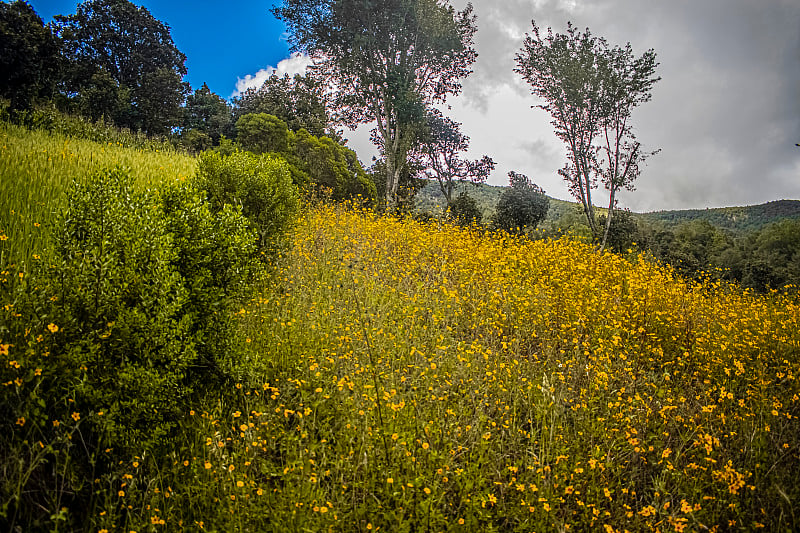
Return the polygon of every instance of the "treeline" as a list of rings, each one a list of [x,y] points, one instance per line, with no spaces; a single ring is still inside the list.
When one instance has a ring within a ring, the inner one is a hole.
[[[656,220],[626,211],[617,211],[611,223],[608,242],[610,249],[618,253],[645,252],[657,260],[671,265],[682,275],[693,278],[707,277],[739,283],[742,287],[764,292],[773,289],[783,289],[790,285],[800,286],[800,218],[787,218],[765,225],[760,229],[747,232],[735,232],[719,227],[704,219],[689,220],[673,226],[668,226]],[[568,221],[563,216],[560,221]]]
[[[229,103],[204,85],[193,91],[183,80],[186,56],[177,49],[166,25],[153,17],[145,7],[138,7],[126,0],[89,0],[79,5],[74,15],[56,15],[54,22],[46,25],[27,2],[0,3],[0,60],[3,64],[0,80],[0,97],[6,100],[0,112],[5,120],[93,140],[160,147],[169,146],[195,153],[215,149],[225,156],[240,150],[277,155],[288,163],[294,183],[308,191],[323,193],[337,199],[359,197],[369,200],[376,198],[376,189],[353,151],[344,146],[339,132],[334,127],[323,95],[322,84],[311,76],[271,77],[260,88],[247,90]]]

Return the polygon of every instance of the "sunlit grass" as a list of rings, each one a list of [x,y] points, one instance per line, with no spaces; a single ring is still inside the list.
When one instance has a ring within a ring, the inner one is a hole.
[[[66,190],[72,182],[87,179],[98,169],[118,165],[129,167],[138,184],[144,187],[157,185],[170,180],[186,178],[194,174],[195,158],[173,151],[144,151],[111,143],[101,144],[91,141],[70,138],[45,131],[32,131],[2,122],[0,126],[0,264],[12,262],[27,262],[34,251],[41,251],[45,244],[45,231],[60,208]]]

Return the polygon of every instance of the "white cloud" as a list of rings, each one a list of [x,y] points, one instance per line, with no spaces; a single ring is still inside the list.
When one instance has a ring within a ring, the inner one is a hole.
[[[232,96],[237,96],[251,88],[259,88],[272,76],[276,76],[281,77],[287,74],[292,77],[297,74],[304,75],[307,68],[313,64],[313,60],[308,55],[300,53],[294,53],[290,57],[279,62],[276,67],[269,66],[260,70],[254,74],[249,74],[242,78],[238,78],[236,85],[236,89]]]

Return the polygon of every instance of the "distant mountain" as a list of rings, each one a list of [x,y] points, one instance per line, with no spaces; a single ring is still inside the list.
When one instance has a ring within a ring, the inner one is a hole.
[[[715,226],[735,232],[747,232],[757,230],[773,222],[788,218],[800,218],[800,200],[777,200],[758,205],[750,206],[699,209],[659,211],[635,214],[642,220],[670,227],[696,220],[706,220]],[[484,220],[488,220],[493,214],[500,197],[506,186],[481,185],[468,184],[458,186],[455,195],[464,190],[478,202],[484,216]],[[430,182],[418,192],[415,203],[416,211],[436,213],[440,211],[446,202],[436,182]],[[547,221],[555,221],[569,213],[580,213],[579,204],[551,198]]]
[[[746,232],[760,229],[766,225],[783,219],[800,217],[800,200],[777,200],[758,205],[750,206],[681,210],[659,211],[646,213],[639,215],[646,220],[660,222],[669,227],[696,220],[706,220],[715,226],[737,232]]]

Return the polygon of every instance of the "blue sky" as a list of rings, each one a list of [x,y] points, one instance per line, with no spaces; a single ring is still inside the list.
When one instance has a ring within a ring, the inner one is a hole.
[[[147,8],[154,17],[169,25],[175,45],[187,56],[186,64],[188,71],[186,79],[194,90],[206,82],[211,90],[227,99],[236,90],[236,80],[271,66],[275,67],[282,60],[290,56],[288,46],[283,36],[286,27],[269,13],[272,2],[227,1],[195,0],[145,1],[133,2]],[[74,0],[28,0],[46,24],[56,15],[69,15],[75,13],[78,2]]]

